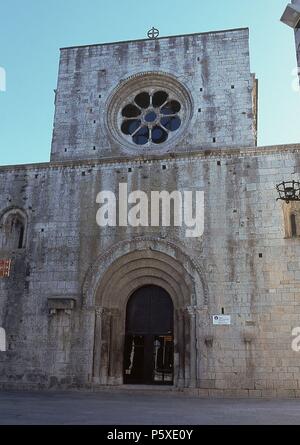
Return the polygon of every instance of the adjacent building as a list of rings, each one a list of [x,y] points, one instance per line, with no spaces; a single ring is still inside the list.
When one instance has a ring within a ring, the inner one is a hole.
[[[289,3],[281,19],[281,21],[294,29],[295,35],[296,52],[297,58],[297,66],[300,67],[300,0],[292,0],[292,3]]]

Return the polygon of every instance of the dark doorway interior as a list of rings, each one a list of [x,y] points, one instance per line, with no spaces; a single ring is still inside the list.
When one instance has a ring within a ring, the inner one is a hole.
[[[174,310],[172,301],[168,293],[163,289],[157,286],[149,285],[141,288],[134,292],[130,298],[127,305],[126,320],[126,326],[124,354],[124,383],[131,384],[164,384],[173,385],[173,314]]]

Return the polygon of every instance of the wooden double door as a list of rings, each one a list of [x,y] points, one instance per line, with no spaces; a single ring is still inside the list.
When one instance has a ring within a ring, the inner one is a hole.
[[[127,304],[126,317],[126,326],[124,352],[124,383],[131,384],[164,384],[173,385],[174,352],[173,323],[173,317],[174,309],[172,301],[168,293],[163,289],[157,286],[149,285],[139,289],[132,294]]]

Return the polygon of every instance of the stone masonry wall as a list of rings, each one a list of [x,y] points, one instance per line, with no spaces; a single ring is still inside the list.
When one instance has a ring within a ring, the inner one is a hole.
[[[11,277],[0,280],[0,325],[7,330],[9,351],[0,354],[0,384],[25,385],[88,384],[91,380],[94,331],[94,315],[82,306],[82,286],[89,268],[100,255],[121,241],[149,235],[176,242],[200,265],[208,291],[206,312],[198,320],[196,330],[199,354],[197,366],[200,394],[204,395],[229,393],[260,395],[300,395],[300,368],[299,355],[291,349],[293,327],[300,326],[300,238],[285,239],[283,204],[277,200],[276,184],[283,180],[300,179],[300,145],[291,146],[207,151],[161,157],[91,161],[57,163],[4,167],[0,168],[0,212],[13,206],[23,208],[28,216],[27,247],[13,252],[0,251],[0,258],[12,257],[13,261]],[[128,182],[130,190],[205,190],[205,230],[202,238],[185,238],[183,228],[99,228],[96,223],[96,194],[102,190],[117,191],[119,182]],[[75,300],[75,308],[50,314],[47,300],[56,297]],[[232,314],[232,326],[212,326],[211,316],[221,313],[223,307],[225,314]]]
[[[253,101],[256,83],[250,72],[249,49],[249,29],[236,29],[236,30],[145,40],[69,48],[62,48],[59,69],[51,160],[88,159],[113,156],[126,156],[121,145],[110,137],[106,122],[107,104],[116,87],[130,77],[143,72],[158,72],[173,76],[187,88],[193,102],[192,110],[193,114],[183,139],[179,138],[172,146],[172,150],[182,152],[212,147],[247,147],[256,145],[255,108]]]

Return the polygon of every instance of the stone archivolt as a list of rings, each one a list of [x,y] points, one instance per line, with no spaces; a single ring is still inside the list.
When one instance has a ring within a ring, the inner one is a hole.
[[[160,286],[170,293],[175,308],[185,306],[203,306],[208,304],[208,293],[204,278],[204,272],[199,264],[192,258],[186,254],[180,244],[173,241],[147,237],[142,237],[119,242],[97,258],[88,271],[83,284],[83,306],[106,306],[111,307],[126,303],[133,291],[145,284],[155,284]],[[122,289],[122,296],[118,293],[117,289]]]
[[[200,269],[191,258],[187,257],[179,246],[170,241],[147,238],[140,238],[119,243],[103,255],[90,270],[85,280],[83,308],[95,309],[95,330],[93,354],[93,367],[92,374],[95,383],[106,384],[122,384],[123,350],[127,302],[132,293],[139,288],[146,285],[155,285],[163,288],[168,292],[173,301],[175,311],[174,336],[175,358],[174,380],[175,386],[192,387],[197,386],[197,321],[195,315],[204,308],[207,301],[205,287],[199,274]]]

